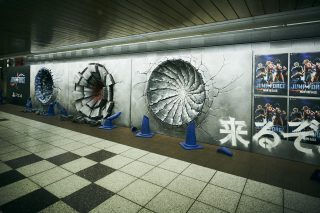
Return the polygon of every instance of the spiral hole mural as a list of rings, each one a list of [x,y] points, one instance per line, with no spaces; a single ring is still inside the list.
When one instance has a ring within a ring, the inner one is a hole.
[[[152,72],[148,81],[147,90],[147,98],[149,107],[155,116],[163,122],[176,126],[180,126],[188,123],[196,118],[202,111],[204,103],[205,103],[206,95],[205,85],[202,76],[194,66],[190,63],[180,59],[175,59],[173,60],[166,60],[156,67]]]
[[[112,76],[103,65],[96,63],[90,63],[85,69],[77,74],[74,79],[75,85],[73,94],[74,96],[76,110],[86,117],[95,120],[107,117],[111,114],[114,105],[113,98],[113,85],[115,84]]]
[[[41,68],[38,72],[35,78],[35,95],[38,100],[43,104],[47,104],[51,102],[53,98],[53,94],[54,86],[53,78],[50,70],[46,68]]]

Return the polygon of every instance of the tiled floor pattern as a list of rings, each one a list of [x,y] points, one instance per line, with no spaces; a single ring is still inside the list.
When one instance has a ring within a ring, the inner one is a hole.
[[[196,213],[205,212],[320,212],[320,199],[218,171],[142,150],[39,122],[0,112],[0,118],[9,119],[0,122],[0,212],[143,212],[192,212]]]

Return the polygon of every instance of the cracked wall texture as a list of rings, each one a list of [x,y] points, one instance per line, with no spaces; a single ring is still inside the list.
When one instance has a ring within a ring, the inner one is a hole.
[[[195,118],[197,126],[197,139],[204,142],[219,145],[219,140],[224,137],[219,132],[220,127],[219,119],[226,119],[233,117],[241,121],[245,121],[247,125],[248,135],[243,137],[247,140],[250,140],[251,124],[251,117],[250,113],[251,105],[251,79],[252,51],[247,51],[233,52],[232,50],[222,51],[217,48],[204,48],[197,49],[163,52],[144,54],[138,54],[133,57],[132,66],[133,85],[132,90],[132,113],[131,120],[134,126],[140,126],[141,118],[144,114],[149,115],[151,127],[154,131],[184,138],[185,134],[186,121]],[[185,98],[188,90],[191,91],[190,95],[195,95],[196,99],[186,98],[185,100],[192,101],[194,113],[189,115],[187,112],[183,115],[182,110],[191,109],[186,107],[185,102],[180,105],[180,110],[176,119],[168,117],[166,113],[172,113],[170,105],[174,107],[174,100],[180,104],[180,100]],[[181,69],[177,65],[172,66],[178,68],[174,69],[166,66],[168,61],[185,61],[192,65],[194,69],[185,65],[181,65],[185,69]],[[150,90],[164,87],[166,91],[171,90],[165,95],[156,96],[158,99],[150,97]],[[159,88],[158,80],[168,82]],[[247,150],[249,149],[239,143],[237,148]],[[171,101],[165,99],[166,95],[172,96]],[[169,78],[164,74],[164,70],[172,76]],[[155,112],[159,111],[160,119],[154,111],[153,106],[155,106]],[[164,104],[158,101],[165,98]],[[231,82],[229,87],[222,89]],[[196,76],[193,81],[192,73]],[[167,85],[169,81],[172,85]],[[169,125],[171,123],[177,126]],[[237,79],[241,74],[241,78]]]
[[[180,126],[188,123],[196,118],[202,111],[206,96],[204,82],[201,75],[193,65],[186,61],[178,59],[179,60],[167,60],[163,62],[154,69],[148,81],[147,92],[148,103],[151,110],[155,116],[165,123],[176,126]]]
[[[75,87],[74,83],[74,79],[78,72],[82,71],[91,63],[98,63],[104,65],[108,71],[113,77],[115,83],[113,86],[113,98],[114,104],[113,113],[121,111],[122,113],[120,117],[115,122],[116,125],[123,126],[130,126],[130,103],[130,98],[131,78],[130,74],[131,66],[131,60],[126,57],[116,56],[116,57],[84,59],[80,60],[74,60],[55,62],[49,62],[31,65],[30,91],[33,103],[39,106],[39,102],[35,101],[35,93],[34,82],[36,73],[41,67],[45,67],[51,70],[54,80],[55,85],[59,88],[56,100],[71,113],[75,113],[76,109],[74,101],[74,91]]]
[[[49,104],[52,100],[53,102],[54,96],[53,98],[54,86],[53,77],[50,70],[44,67],[37,72],[35,79],[35,94],[37,99],[43,104]]]
[[[167,60],[183,60],[189,62],[201,73],[205,87],[205,99],[202,112],[197,117],[197,140],[220,146],[219,140],[225,137],[219,130],[223,128],[218,119],[227,120],[231,117],[238,121],[244,121],[247,126],[242,129],[248,131],[248,135],[241,135],[244,139],[251,142],[248,148],[237,142],[236,148],[228,141],[224,146],[271,155],[294,159],[296,151],[289,143],[282,143],[280,148],[270,152],[263,151],[252,142],[251,137],[252,77],[252,58],[254,54],[273,54],[291,52],[307,52],[320,50],[320,39],[310,41],[306,39],[287,41],[285,45],[275,45],[269,42],[212,47],[188,49],[125,55],[64,61],[31,65],[31,97],[34,97],[34,77],[38,70],[44,66],[52,70],[53,76],[59,76],[56,85],[60,88],[57,99],[71,111],[76,111],[72,103],[72,93],[74,89],[74,77],[76,73],[83,70],[89,63],[96,62],[104,65],[112,75],[115,81],[114,92],[115,107],[113,112],[122,111],[120,118],[116,122],[117,126],[132,126],[140,127],[143,115],[149,116],[151,129],[157,133],[180,137],[182,141],[185,136],[185,125],[172,126],[156,117],[150,108],[147,95],[148,80],[152,72],[158,65]],[[296,160],[311,163],[319,159],[311,156],[306,156]],[[213,75],[215,80],[208,81]],[[222,89],[231,82],[229,87]],[[182,118],[179,123],[184,123]],[[186,95],[180,92],[179,95]]]
[[[107,117],[111,115],[114,106],[113,95],[113,87],[115,83],[111,74],[107,70],[104,66],[98,63],[91,63],[83,70],[78,72],[74,77],[74,82],[73,99],[75,102],[74,104],[77,111],[82,113],[82,115],[95,120]]]

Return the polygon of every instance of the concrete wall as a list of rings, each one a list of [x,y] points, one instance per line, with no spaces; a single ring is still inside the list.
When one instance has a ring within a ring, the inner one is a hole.
[[[40,68],[45,67],[52,71],[53,78],[55,86],[56,100],[60,103],[67,109],[71,112],[75,112],[75,108],[73,104],[74,77],[77,72],[81,71],[88,66],[88,64],[92,62],[96,62],[104,65],[113,76],[116,83],[114,87],[114,98],[115,103],[114,112],[120,111],[124,113],[121,116],[117,121],[118,125],[126,126],[130,126],[130,102],[131,80],[131,59],[127,57],[122,57],[117,56],[117,57],[86,59],[74,61],[62,61],[50,63],[38,64],[31,66],[31,79],[30,94],[33,99],[34,103],[39,104],[34,95],[35,92],[34,87],[34,83],[35,77],[37,73]]]
[[[278,147],[271,150],[264,150],[251,140],[252,122],[251,118],[253,94],[252,82],[253,58],[255,54],[265,54],[320,51],[320,39],[306,39],[304,40],[293,40],[277,42],[270,42],[198,48],[158,52],[152,52],[76,60],[49,62],[31,65],[31,95],[34,99],[34,78],[38,70],[42,67],[51,68],[57,90],[57,100],[70,111],[74,111],[72,95],[73,87],[73,79],[76,73],[83,70],[90,63],[99,63],[104,65],[113,76],[116,83],[114,90],[115,112],[119,111],[123,113],[116,124],[122,126],[135,126],[140,127],[143,114],[149,116],[152,130],[158,133],[184,138],[184,133],[185,126],[179,127],[172,127],[160,121],[150,112],[145,94],[148,79],[153,69],[162,62],[169,59],[182,59],[189,62],[198,69],[206,83],[206,105],[197,120],[197,140],[207,143],[227,146],[243,150],[262,153],[310,163],[317,163],[320,159],[320,152],[310,156],[300,153],[293,147],[292,143],[281,143]],[[242,124],[239,136],[236,141],[229,140],[225,142],[220,141],[229,134],[219,132],[225,128],[221,123],[233,120]]]

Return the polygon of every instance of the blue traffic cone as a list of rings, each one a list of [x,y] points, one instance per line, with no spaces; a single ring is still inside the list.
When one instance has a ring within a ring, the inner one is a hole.
[[[140,130],[136,135],[138,137],[150,138],[153,137],[154,133],[153,134],[150,130],[149,123],[149,119],[148,117],[144,115],[142,122],[141,132]]]
[[[110,130],[116,128],[116,126],[112,124],[112,121],[119,117],[121,114],[121,112],[118,112],[116,113],[111,116],[107,117],[104,121],[103,125],[102,125],[98,128],[102,129],[105,129]]]
[[[219,147],[217,150],[218,153],[224,154],[231,157],[233,156],[233,153],[230,151],[231,150],[226,147]]]
[[[185,142],[181,142],[180,144],[184,149],[188,150],[203,149],[203,146],[200,145],[196,143],[195,124],[195,122],[193,121],[191,121],[188,126],[187,129],[186,136],[186,140]]]
[[[56,102],[56,104],[57,108],[60,113],[59,112],[60,116],[64,117],[68,117],[69,116],[67,110],[58,102]]]
[[[54,108],[55,104],[54,103],[50,103],[48,109],[47,116],[54,116],[55,114]]]
[[[30,96],[27,100],[25,107],[24,113],[25,112],[32,112],[32,102]]]
[[[66,109],[62,107],[60,111],[60,115],[66,117],[70,116],[69,115]]]

